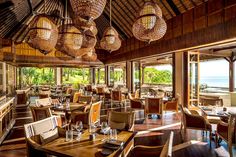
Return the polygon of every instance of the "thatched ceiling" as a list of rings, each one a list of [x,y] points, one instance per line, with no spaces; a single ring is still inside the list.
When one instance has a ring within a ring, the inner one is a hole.
[[[0,3],[0,38],[9,38],[19,43],[23,41],[27,34],[28,29],[27,28],[28,23],[30,22],[35,15],[35,12],[44,12],[44,0],[2,0]],[[146,0],[112,0],[113,13],[112,16],[112,23],[119,33],[122,39],[126,39],[133,36],[131,31],[132,25],[135,20],[137,12],[142,6]],[[207,0],[151,0],[157,3],[163,11],[163,16],[165,20],[170,19],[191,9],[201,4]],[[57,17],[63,17],[65,6],[65,0],[46,0],[45,6],[47,13],[53,15],[57,23],[60,24],[60,18]],[[107,5],[103,13],[99,18],[95,20],[99,31],[98,35],[98,39],[100,39],[105,29],[109,24],[109,5]],[[73,12],[69,9],[70,16]]]

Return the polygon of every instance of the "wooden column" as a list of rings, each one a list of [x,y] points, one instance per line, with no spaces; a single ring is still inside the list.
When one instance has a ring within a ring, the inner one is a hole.
[[[234,70],[235,72],[234,63],[236,59],[236,55],[235,52],[232,52],[231,56],[230,57],[226,57],[224,58],[228,61],[229,65],[229,92],[234,92],[235,84],[234,80],[235,76],[235,74]]]
[[[7,67],[6,63],[3,62],[3,91],[5,94],[6,90],[7,86],[6,88],[7,81],[6,78],[7,80],[6,75],[7,71],[6,70],[6,65]]]
[[[176,71],[176,65],[175,67],[176,62],[175,57],[175,53],[173,53],[172,56],[172,93],[173,97],[177,97],[175,95],[176,84],[175,81],[176,77],[175,79]]]
[[[95,72],[95,68],[91,68],[91,84],[95,84],[96,82],[95,83],[96,79]]]
[[[62,68],[58,67],[55,69],[56,83],[56,85],[61,85],[62,83]]]
[[[145,66],[142,66],[141,71],[142,75],[141,80],[141,85],[145,84],[144,83],[144,72]]]
[[[105,67],[105,83],[108,87],[109,83],[109,66],[107,64]]]
[[[19,67],[19,74],[18,72],[19,78],[19,89],[23,88],[22,87],[22,67]]]
[[[97,85],[98,84],[100,84],[100,68],[97,69],[98,75]],[[95,75],[96,77],[96,74]]]
[[[126,64],[126,86],[128,89],[128,90],[132,92],[132,65],[130,61],[127,61]]]

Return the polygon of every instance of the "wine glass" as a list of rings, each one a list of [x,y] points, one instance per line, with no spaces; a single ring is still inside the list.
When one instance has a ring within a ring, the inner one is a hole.
[[[101,126],[101,130],[103,134],[103,140],[101,141],[105,141],[105,132],[108,126],[107,122],[102,122]]]
[[[80,141],[81,137],[81,132],[83,128],[83,124],[82,121],[77,121],[75,126],[75,130],[76,129],[78,133],[77,140]]]

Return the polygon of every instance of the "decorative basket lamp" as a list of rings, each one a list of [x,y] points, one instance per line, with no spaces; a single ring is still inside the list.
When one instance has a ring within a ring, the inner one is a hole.
[[[83,55],[82,58],[83,61],[87,61],[91,62],[92,61],[96,61],[97,59],[97,54],[95,53],[95,49],[94,48],[90,49],[87,53],[88,54]]]
[[[83,40],[82,44],[82,48],[94,48],[96,44],[97,40],[95,35],[93,34],[91,30],[88,30],[84,32]]]
[[[100,42],[100,44],[101,48],[111,52],[111,51],[115,51],[119,49],[121,45],[121,41],[117,32],[113,27],[108,27],[104,32],[103,37]]]
[[[89,29],[94,35],[97,35],[98,31],[97,26],[96,28],[96,24],[93,20],[92,23],[92,24]]]
[[[55,24],[50,20],[48,16],[44,14],[39,14],[41,15],[37,15],[31,22],[29,28],[29,38],[27,42],[30,46],[34,48],[39,50],[42,53],[46,55],[47,54],[53,50],[57,42],[58,36],[58,30]]]
[[[104,31],[103,36],[100,42],[100,44],[101,48],[111,52],[114,51],[118,50],[119,49],[121,45],[121,41],[119,37],[119,35],[116,30],[112,27],[111,18],[111,0],[110,1],[110,27],[109,27]]]
[[[150,2],[146,2],[143,7],[140,11],[139,13],[139,17],[137,19],[134,23],[132,29],[133,35],[139,40],[149,42],[161,39],[165,34],[167,29],[167,27],[166,23],[162,17],[162,12],[160,8],[157,4]]]
[[[59,27],[59,38],[56,47],[58,50],[72,57],[78,57],[82,55],[82,54],[79,53],[79,51],[82,45],[83,40],[83,36],[81,32],[75,27],[71,24],[64,24]]]
[[[92,25],[92,22],[90,21],[97,19],[102,13],[104,9],[106,4],[106,0],[70,0],[71,4],[73,10],[75,15],[73,19],[73,23],[74,22],[76,27],[79,29],[81,28],[85,30],[89,29]]]

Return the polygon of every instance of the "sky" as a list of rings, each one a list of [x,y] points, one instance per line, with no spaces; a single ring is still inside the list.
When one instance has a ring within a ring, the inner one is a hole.
[[[229,76],[229,65],[227,61],[225,60],[214,60],[216,61],[212,61],[200,62],[200,75],[201,77],[218,76]]]

